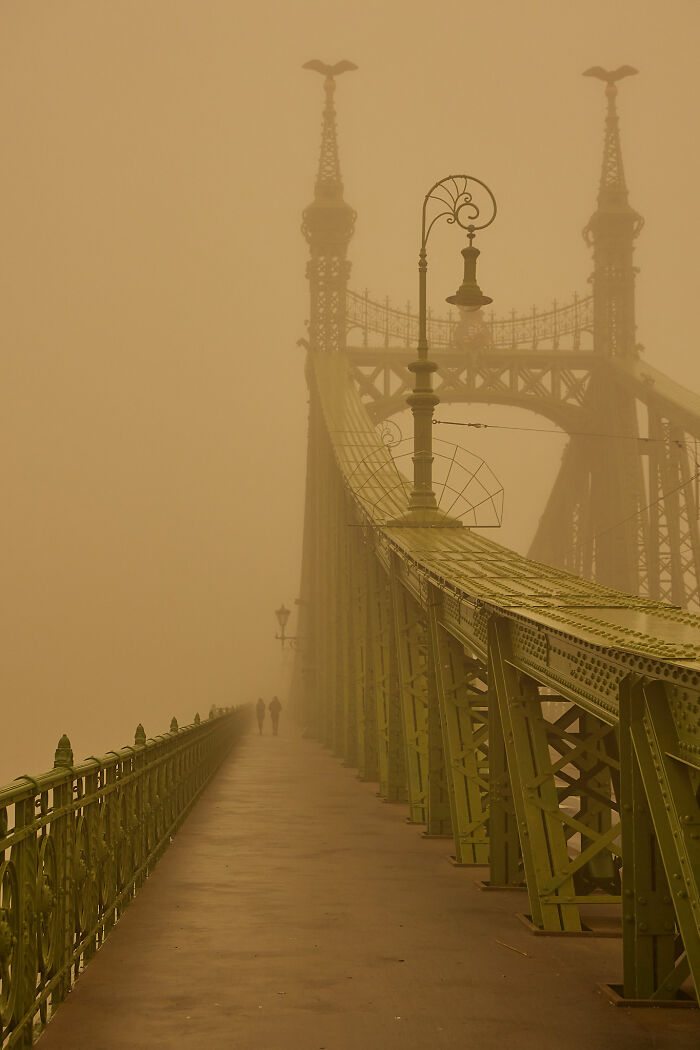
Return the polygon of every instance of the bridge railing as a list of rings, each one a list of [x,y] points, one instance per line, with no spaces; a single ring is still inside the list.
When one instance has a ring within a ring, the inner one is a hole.
[[[550,309],[538,310],[534,306],[530,312],[518,314],[514,310],[506,317],[485,316],[477,326],[478,331],[466,332],[467,346],[474,337],[480,346],[503,350],[516,349],[563,349],[580,350],[586,334],[593,330],[593,296],[581,297],[575,294],[571,301],[562,305],[555,301]],[[409,304],[403,309],[393,307],[388,299],[381,302],[370,298],[367,290],[362,294],[348,290],[346,300],[346,331],[360,330],[363,346],[370,346],[370,335],[378,336],[383,346],[415,347],[418,339],[418,318]],[[461,324],[459,317],[450,315],[444,319],[428,316],[428,339],[431,349],[459,349]]]
[[[36,777],[24,776],[0,789],[0,1048],[29,1048],[38,1032],[66,996],[81,969],[95,953],[150,872],[194,803],[245,729],[251,709],[244,707],[213,710],[205,722],[196,714],[194,724],[181,728],[173,718],[169,732],[147,740],[142,725],[137,728],[134,745],[74,764],[70,742],[65,735],[59,742],[53,769]]]

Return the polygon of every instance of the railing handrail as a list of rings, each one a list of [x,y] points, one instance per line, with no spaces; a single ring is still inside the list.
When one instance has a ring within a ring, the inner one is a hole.
[[[174,718],[169,732],[147,740],[142,725],[137,728],[134,744],[74,763],[69,738],[59,740],[54,768],[35,777],[25,774],[0,789],[0,979],[0,1049],[29,1048],[38,1031],[65,998],[81,967],[91,959],[167,847],[176,831],[246,727],[253,710],[251,705],[213,710],[208,719],[180,728]]]
[[[12,805],[33,794],[37,794],[60,785],[64,780],[81,777],[127,760],[137,754],[142,754],[164,743],[180,738],[182,734],[211,727],[215,720],[225,715],[236,712],[236,707],[223,709],[214,718],[198,723],[194,722],[186,726],[178,727],[177,733],[169,732],[148,739],[142,744],[126,745],[118,751],[110,751],[101,756],[89,756],[76,765],[66,766],[56,766],[34,777],[26,774],[21,774],[12,781],[0,786],[0,808]],[[24,785],[17,782],[25,781]]]

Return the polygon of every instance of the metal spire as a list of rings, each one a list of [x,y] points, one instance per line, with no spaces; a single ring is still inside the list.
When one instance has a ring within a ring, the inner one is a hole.
[[[303,68],[315,70],[325,76],[325,105],[323,113],[321,147],[315,189],[315,197],[316,201],[343,200],[343,187],[341,175],[337,140],[336,117],[334,102],[335,84],[335,77],[343,72],[357,69],[356,64],[344,59],[332,66],[317,60],[312,60],[304,64]]]
[[[597,352],[606,356],[637,356],[634,294],[635,268],[633,264],[633,243],[643,225],[643,218],[629,205],[624,173],[616,102],[617,80],[638,73],[632,66],[624,65],[613,71],[607,71],[598,66],[588,69],[583,75],[597,77],[606,84],[607,107],[602,167],[596,209],[583,232],[586,242],[593,248],[594,270],[592,277],[594,304],[594,345]]]
[[[347,282],[350,270],[346,252],[355,226],[356,212],[344,200],[338,152],[336,121],[334,102],[335,77],[343,72],[356,69],[355,63],[343,60],[332,66],[313,59],[302,67],[321,73],[325,78],[325,105],[323,113],[321,148],[313,202],[303,211],[302,231],[311,251],[307,272],[310,281],[311,305],[309,324],[309,339],[312,349],[332,352],[342,349],[345,343],[346,329],[345,311]]]
[[[596,77],[606,82],[607,109],[605,127],[602,166],[598,197],[599,210],[615,209],[627,205],[627,189],[625,181],[616,100],[617,92],[616,81],[638,73],[634,66],[624,65],[613,71],[607,71],[598,66],[589,68],[583,75]]]

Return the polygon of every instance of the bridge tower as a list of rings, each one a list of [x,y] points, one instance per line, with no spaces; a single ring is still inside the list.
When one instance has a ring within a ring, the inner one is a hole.
[[[338,530],[343,524],[338,518],[342,497],[333,489],[337,484],[337,473],[333,468],[332,455],[315,388],[310,359],[318,355],[338,361],[346,343],[346,295],[351,266],[346,254],[355,226],[356,212],[344,199],[339,153],[334,99],[337,75],[358,68],[346,59],[331,66],[315,59],[303,66],[324,76],[324,102],[319,159],[313,200],[303,211],[302,232],[310,248],[306,272],[310,290],[306,375],[309,388],[309,411],[304,524],[298,629],[301,642],[294,669],[291,699],[301,720],[323,736],[324,698],[333,693],[341,669],[335,663],[335,634],[343,630],[334,597],[337,587],[348,586],[348,580],[339,580]]]
[[[597,66],[584,73],[605,81],[607,102],[602,164],[596,209],[583,233],[593,252],[593,348],[597,359],[581,414],[581,433],[573,434],[564,454],[561,467],[529,552],[530,556],[631,594],[648,593],[649,539],[645,514],[647,500],[641,459],[635,394],[615,364],[638,359],[636,340],[634,242],[644,223],[640,215],[630,206],[624,172],[616,101],[618,80],[638,72],[628,65],[610,73]]]
[[[304,210],[302,230],[311,251],[306,273],[310,283],[309,341],[312,351],[332,352],[344,349],[346,328],[345,313],[346,292],[351,266],[347,259],[347,249],[354,230],[356,212],[344,200],[339,158],[334,100],[336,75],[356,68],[353,63],[343,61],[331,66],[313,59],[303,67],[320,72],[324,77],[325,105],[323,110],[321,145],[313,202]]]

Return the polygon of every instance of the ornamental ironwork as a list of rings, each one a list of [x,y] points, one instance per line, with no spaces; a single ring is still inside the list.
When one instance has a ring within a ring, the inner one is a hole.
[[[479,319],[487,337],[480,344],[488,348],[507,350],[551,349],[590,349],[592,345],[593,313],[593,296],[581,297],[575,294],[569,303],[560,304],[555,300],[550,308],[540,310],[534,307],[527,313],[511,312],[509,316],[499,317],[479,311]],[[359,334],[362,347],[412,347],[416,345],[419,331],[418,316],[409,303],[402,309],[392,305],[389,299],[381,301],[370,297],[369,292],[359,293],[349,289],[346,294],[346,318],[347,332],[355,341]],[[460,350],[459,330],[460,320],[455,312],[443,317],[435,317],[428,311],[428,341],[431,349]]]
[[[74,765],[70,741],[64,735],[57,746],[54,769],[36,777],[23,776],[0,790],[0,1047],[27,1047],[68,994],[81,969],[92,958],[153,869],[192,806],[245,729],[250,715],[250,706],[212,710],[206,722],[196,715],[193,724],[180,729],[174,718],[169,732],[147,741],[142,725],[137,726],[134,745]]]

